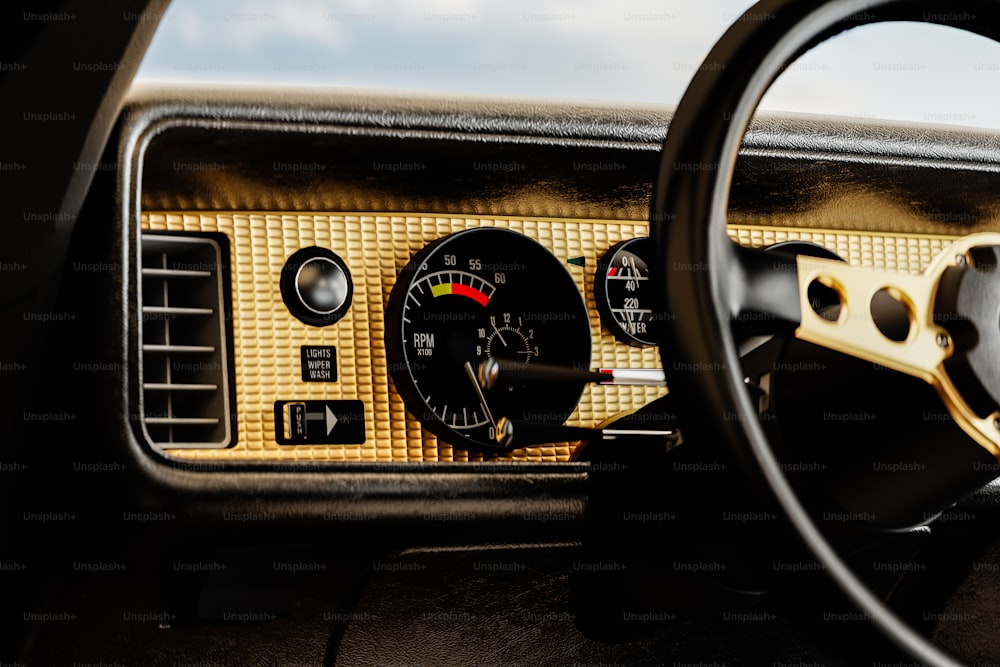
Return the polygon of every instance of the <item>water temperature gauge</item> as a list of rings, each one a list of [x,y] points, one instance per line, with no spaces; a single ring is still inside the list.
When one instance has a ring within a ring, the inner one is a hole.
[[[619,340],[632,345],[648,346],[656,343],[652,333],[653,311],[652,297],[647,259],[652,251],[648,237],[641,237],[617,243],[600,259],[595,280],[595,298],[602,322]]]

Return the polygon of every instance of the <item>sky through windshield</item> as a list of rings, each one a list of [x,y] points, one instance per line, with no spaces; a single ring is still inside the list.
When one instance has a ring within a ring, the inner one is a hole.
[[[701,0],[694,2],[651,0],[548,2],[532,0],[172,0],[139,73],[139,80],[298,84],[675,104],[712,44],[752,4],[741,0]],[[857,29],[818,47],[790,67],[763,101],[762,108],[852,116],[1000,128],[1000,44],[956,30],[921,24],[887,24]]]

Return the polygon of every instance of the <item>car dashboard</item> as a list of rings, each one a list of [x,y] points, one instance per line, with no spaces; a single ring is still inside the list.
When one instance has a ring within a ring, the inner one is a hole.
[[[162,388],[170,367],[185,385],[182,370],[205,361],[197,352],[158,351],[171,327],[163,325],[183,316],[147,305],[142,318],[129,317],[137,436],[175,461],[432,463],[434,462],[571,462],[576,442],[500,450],[485,432],[474,383],[467,383],[444,338],[460,328],[470,333],[468,356],[476,367],[487,356],[508,356],[544,366],[655,371],[671,360],[661,360],[652,334],[629,336],[627,317],[653,329],[654,295],[642,290],[609,298],[611,252],[620,244],[648,236],[646,209],[668,109],[602,109],[597,104],[553,108],[540,118],[533,105],[342,93],[333,99],[307,91],[289,91],[283,104],[261,109],[239,90],[191,92],[189,103],[142,95],[124,114],[131,205],[121,212],[127,264],[148,275],[148,263],[166,261],[163,254],[144,250],[145,242],[192,235],[220,235],[224,325],[215,384],[234,409],[214,408],[226,429],[209,428],[201,447],[183,423],[168,429],[151,425],[163,421],[170,393],[179,407],[175,420],[199,418],[185,413],[182,389]],[[989,200],[990,149],[972,133],[951,133],[952,145],[928,146],[919,132],[873,126],[865,134],[818,118],[768,120],[751,130],[734,187],[730,237],[749,247],[809,241],[831,250],[850,263],[918,274],[955,234],[989,228],[997,203]],[[507,408],[541,421],[594,428],[648,404],[666,393],[665,387],[589,384],[579,397],[530,396]],[[337,276],[353,290],[324,316],[303,304],[286,274],[294,254],[324,248],[331,258],[313,261],[337,267]],[[543,250],[531,262],[517,260],[527,250],[512,239],[510,249],[486,249],[507,242],[471,238],[423,272],[412,263],[449,236],[465,230],[507,229],[541,244]],[[448,285],[466,282],[484,301],[450,308],[424,308],[424,279]],[[139,300],[160,303],[169,284],[127,275],[129,285],[139,284],[126,304],[130,313],[143,312]],[[947,198],[962,208],[924,201],[926,180],[961,172]],[[308,354],[325,354],[324,376],[310,376]],[[426,401],[414,385],[417,376],[443,398]],[[506,297],[490,305],[474,285]],[[328,430],[325,409],[343,411]],[[582,299],[583,308],[568,312],[565,305]],[[510,344],[496,327],[509,326]],[[424,320],[407,328],[406,315]]]
[[[601,630],[581,635],[582,614],[566,593],[578,576],[621,574],[643,591],[650,561],[622,564],[612,553],[620,535],[593,532],[595,512],[647,518],[633,524],[669,524],[690,511],[686,545],[701,543],[698,497],[672,497],[667,504],[606,506],[609,491],[657,498],[660,469],[628,448],[596,451],[570,429],[522,446],[498,447],[500,416],[561,427],[677,429],[668,386],[655,382],[499,386],[516,398],[478,393],[480,363],[495,356],[544,369],[636,372],[647,380],[676,361],[657,346],[657,296],[640,284],[653,257],[633,244],[648,236],[651,197],[671,107],[300,88],[269,89],[266,102],[253,87],[165,87],[133,87],[105,153],[70,247],[58,310],[76,316],[54,323],[46,376],[60,380],[24,414],[72,413],[73,419],[30,420],[34,440],[63,445],[29,452],[19,486],[33,511],[56,515],[69,507],[43,489],[62,484],[75,491],[77,522],[24,522],[11,533],[24,546],[53,529],[75,548],[63,557],[22,552],[24,562],[43,563],[23,578],[27,591],[55,572],[62,586],[42,606],[79,615],[81,623],[62,625],[17,619],[40,664],[85,656],[162,663],[204,660],[247,663],[278,651],[301,664],[452,664],[511,659],[511,664],[653,664],[667,654],[678,660],[806,659],[808,642],[769,610],[731,622],[680,621],[651,639],[604,644]],[[1000,226],[1000,136],[998,132],[788,114],[759,114],[746,134],[731,186],[727,233],[743,246],[813,243],[858,266],[919,274],[953,238]],[[695,487],[710,497],[730,483],[724,470],[697,469]],[[723,581],[726,593],[749,605],[763,595]],[[652,607],[641,620],[678,621],[678,610]],[[118,563],[115,585],[109,570],[70,567],[74,563]],[[754,642],[762,631],[774,640],[765,648]],[[628,483],[607,482],[628,467]]]

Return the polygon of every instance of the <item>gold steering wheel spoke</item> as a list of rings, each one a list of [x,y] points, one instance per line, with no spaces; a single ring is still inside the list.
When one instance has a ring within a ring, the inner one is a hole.
[[[945,367],[945,362],[955,351],[955,343],[948,331],[935,321],[935,302],[944,272],[950,267],[963,266],[970,262],[970,249],[983,246],[1000,246],[1000,233],[967,235],[941,252],[922,275],[902,274],[857,267],[839,261],[805,256],[797,256],[798,279],[801,319],[795,334],[797,338],[922,379],[935,388],[956,423],[972,438],[1000,460],[1000,411],[977,415],[959,392]],[[872,302],[881,291],[897,301],[909,322],[909,329],[901,340],[890,337],[879,324],[872,310]],[[809,300],[810,288],[816,284],[832,289],[839,299],[841,309],[835,318],[827,311],[815,310]]]
[[[933,276],[897,274],[853,266],[836,260],[799,256],[797,260],[801,315],[801,322],[796,331],[797,338],[897,370],[930,382],[936,370],[947,356],[951,345],[947,332],[933,322],[933,300],[937,283]],[[906,308],[910,324],[909,332],[904,341],[892,340],[880,331],[871,312],[871,302],[880,290],[885,290]],[[814,310],[809,300],[809,289],[816,282],[834,291],[840,299],[839,316],[830,320]]]

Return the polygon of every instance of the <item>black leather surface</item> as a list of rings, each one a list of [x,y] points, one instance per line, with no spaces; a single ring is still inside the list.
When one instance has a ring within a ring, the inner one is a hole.
[[[1000,596],[996,595],[1000,588],[1000,544],[994,543],[979,553],[968,569],[964,580],[938,613],[930,619],[937,623],[932,635],[935,640],[943,644],[968,661],[980,665],[995,664],[1000,653],[1000,638],[996,631],[996,620],[1000,614]]]
[[[371,557],[362,557],[363,549],[341,554],[299,548],[282,552],[279,542],[250,541],[217,549],[207,539],[199,545],[191,533],[186,541],[161,542],[153,538],[133,543],[110,541],[96,548],[52,556],[50,562],[33,561],[31,567],[45,570],[50,590],[42,606],[30,606],[22,614],[49,619],[34,623],[31,657],[19,656],[20,665],[142,665],[172,667],[182,665],[272,667],[276,665],[322,665],[330,632],[348,611],[371,566]],[[279,564],[299,571],[276,570]]]
[[[139,126],[170,116],[170,128],[160,127],[146,154],[142,186],[143,208],[344,211],[401,211],[646,219],[659,149],[672,113],[669,107],[438,98],[352,91],[285,90],[272,106],[257,105],[253,91],[229,88],[160,91],[140,88],[127,116]],[[733,222],[864,230],[958,233],[987,229],[1000,218],[1000,136],[996,132],[797,115],[761,115],[749,130],[733,186],[730,215]]]
[[[681,619],[663,614],[644,637],[622,642],[599,642],[584,635],[576,628],[576,613],[569,594],[572,570],[585,566],[570,548],[409,552],[381,565],[346,622],[337,631],[329,656],[336,666],[379,665],[437,666],[442,665],[507,665],[511,666],[728,664],[733,665],[809,663],[823,657],[787,621],[766,606],[699,619]]]

